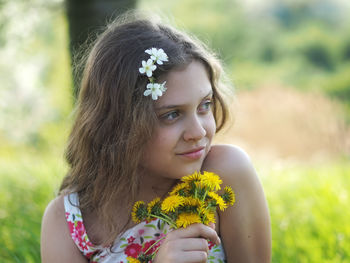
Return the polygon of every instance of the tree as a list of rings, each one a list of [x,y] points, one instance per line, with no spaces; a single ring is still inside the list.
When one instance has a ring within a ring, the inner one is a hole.
[[[74,63],[81,49],[88,40],[93,40],[94,36],[99,33],[105,24],[112,19],[126,11],[135,8],[137,0],[66,0],[66,8],[69,27],[70,47],[71,61]],[[79,67],[74,70],[73,77],[74,84],[73,91],[74,97],[77,97],[81,75],[81,71]]]

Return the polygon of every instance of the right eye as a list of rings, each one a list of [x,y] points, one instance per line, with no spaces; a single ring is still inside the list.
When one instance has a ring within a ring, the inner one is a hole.
[[[176,111],[172,111],[170,112],[169,112],[161,116],[161,119],[165,121],[169,121],[170,122],[176,119],[179,115],[180,114]]]

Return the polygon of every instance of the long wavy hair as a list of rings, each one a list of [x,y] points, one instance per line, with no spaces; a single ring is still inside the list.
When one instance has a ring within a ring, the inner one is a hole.
[[[162,48],[169,57],[169,61],[158,66],[154,74],[157,79],[175,68],[185,66],[195,60],[199,61],[206,67],[213,91],[213,112],[218,131],[222,128],[228,117],[228,112],[219,90],[221,84],[220,77],[222,70],[220,63],[210,51],[202,43],[170,26],[146,18],[138,19],[129,16],[111,23],[97,39],[89,53],[86,60],[76,109],[76,117],[70,134],[66,152],[66,159],[69,165],[69,170],[60,187],[60,194],[75,192],[79,194],[80,207],[81,211],[95,211],[99,218],[110,234],[104,242],[109,243],[118,235],[120,230],[115,227],[115,208],[118,204],[130,210],[139,188],[139,181],[138,170],[144,147],[153,134],[157,118],[154,111],[152,98],[143,96],[148,79],[138,71],[142,60],[146,60],[150,56],[144,52],[151,47]]]

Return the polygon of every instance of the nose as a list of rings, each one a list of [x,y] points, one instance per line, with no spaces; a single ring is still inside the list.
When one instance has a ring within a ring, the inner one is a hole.
[[[197,141],[203,138],[206,134],[207,133],[206,130],[201,122],[201,120],[198,116],[194,116],[194,117],[190,119],[187,121],[183,137],[185,141]]]

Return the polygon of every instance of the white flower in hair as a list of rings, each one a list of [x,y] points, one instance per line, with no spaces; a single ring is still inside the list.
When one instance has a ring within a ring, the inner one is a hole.
[[[145,50],[146,53],[150,55],[152,60],[157,62],[157,64],[162,65],[164,61],[165,62],[168,61],[168,57],[166,53],[165,53],[163,49],[160,49],[153,48]]]
[[[150,83],[145,87],[147,88],[144,92],[144,96],[147,96],[152,95],[152,99],[155,100],[157,100],[159,96],[162,96],[164,87],[161,86],[166,83],[161,84],[157,83]]]
[[[167,90],[165,86],[166,82],[165,80],[162,84],[154,82],[156,81],[154,77],[153,76],[153,71],[156,70],[157,66],[155,64],[156,62],[159,66],[163,64],[163,62],[168,61],[168,57],[164,50],[160,48],[160,49],[155,48],[151,48],[144,51],[151,56],[150,57],[147,61],[143,60],[142,61],[142,67],[139,68],[139,72],[142,74],[146,74],[148,78],[149,82],[146,87],[146,89],[142,95],[147,96],[152,95],[152,100],[156,100]]]
[[[168,89],[165,87],[166,81],[165,81],[161,84],[160,85],[160,89],[162,92],[163,93]]]
[[[156,65],[153,64],[153,60],[152,59],[148,59],[147,62],[143,60],[142,63],[142,67],[139,68],[139,72],[142,74],[146,74],[148,77],[152,77],[152,72],[156,69]]]

